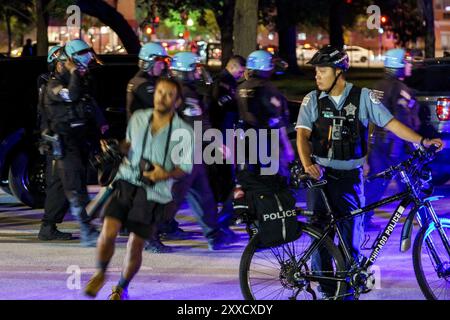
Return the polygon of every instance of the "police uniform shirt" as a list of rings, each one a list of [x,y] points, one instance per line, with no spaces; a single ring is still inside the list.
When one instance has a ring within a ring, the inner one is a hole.
[[[147,72],[139,71],[129,82],[127,86],[127,114],[129,118],[136,110],[149,108],[153,108],[154,98],[154,91],[155,89],[156,77],[149,76]]]
[[[289,116],[286,99],[272,83],[268,79],[252,78],[238,85],[237,92],[238,90],[237,99],[240,116],[240,118],[252,127],[259,128],[280,128],[286,126],[289,120]],[[252,123],[253,122],[247,113],[251,114],[255,118],[256,122]]]
[[[390,75],[375,84],[375,89],[373,90],[381,100],[384,106],[394,115],[396,119],[414,130],[419,130],[420,121],[418,115],[418,106],[411,90],[405,83]]]
[[[150,129],[146,131],[153,109],[137,110],[130,119],[127,127],[126,140],[132,143],[127,157],[120,166],[117,174],[114,180],[124,180],[134,185],[144,187],[147,194],[147,199],[163,204],[172,201],[172,186],[175,180],[171,179],[157,182],[152,186],[144,185],[140,180],[140,171],[139,164],[142,157],[152,163],[163,166],[164,156],[167,137],[169,130],[169,125],[161,129],[153,136]],[[176,166],[186,173],[190,173],[192,169],[194,135],[191,126],[184,121],[175,113],[172,122],[172,132],[165,163],[163,168],[167,171],[172,171]],[[145,133],[147,136],[146,146],[144,146],[144,154],[142,155],[142,146]],[[178,163],[175,164],[172,158],[172,150],[175,156],[179,156]]]
[[[370,121],[371,122],[380,127],[384,127],[393,119],[393,115],[388,110],[371,90],[366,88],[362,88],[360,100],[359,113],[359,119],[363,125],[367,127]],[[296,125],[296,129],[301,128],[312,131],[313,125],[318,118],[318,114],[317,91],[315,90],[305,96],[301,105]],[[317,164],[325,167],[329,167],[340,170],[350,170],[361,167],[365,161],[365,157],[346,161],[316,157],[313,155]],[[326,97],[333,103],[337,110],[345,108],[344,104],[346,99],[349,94],[353,84],[347,82],[340,100],[338,104],[327,94],[325,92],[321,92],[319,99]]]

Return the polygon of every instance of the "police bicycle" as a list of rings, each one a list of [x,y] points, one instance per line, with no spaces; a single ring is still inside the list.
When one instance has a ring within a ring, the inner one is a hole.
[[[255,230],[255,222],[246,217],[247,230],[251,235],[250,241],[243,253],[240,263],[240,283],[242,293],[245,299],[254,300],[306,300],[327,299],[338,300],[351,296],[357,300],[361,294],[370,292],[375,284],[375,274],[370,270],[407,207],[412,207],[408,214],[402,230],[401,249],[404,253],[411,247],[411,234],[414,218],[418,222],[420,229],[416,236],[413,247],[413,264],[416,277],[422,292],[427,299],[450,299],[450,219],[439,219],[431,203],[441,197],[430,197],[432,191],[430,185],[431,173],[425,165],[435,157],[436,147],[433,146],[427,149],[419,148],[405,161],[367,179],[391,179],[395,176],[400,176],[407,190],[352,212],[349,217],[335,218],[323,188],[321,192],[330,220],[327,226],[321,230],[307,223],[300,222],[301,235],[297,240],[277,247],[263,248],[258,243],[258,234]],[[367,212],[395,201],[401,201],[386,226],[373,243],[371,255],[356,260],[350,253],[350,249],[344,245],[342,234],[337,224],[344,219],[352,219]],[[321,188],[327,181],[315,181],[303,172],[299,163],[290,168],[295,182],[308,188]],[[319,253],[327,252],[330,258],[328,266],[323,268],[313,267],[313,256]],[[297,215],[307,217],[313,213],[297,208]],[[322,294],[321,287],[333,288],[332,293]],[[336,246],[332,233],[336,235],[338,242]]]

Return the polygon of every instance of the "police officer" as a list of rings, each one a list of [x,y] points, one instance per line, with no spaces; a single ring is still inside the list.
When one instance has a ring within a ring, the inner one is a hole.
[[[414,130],[418,130],[420,125],[418,113],[419,105],[415,101],[412,90],[402,81],[407,77],[411,75],[411,63],[407,59],[405,50],[400,48],[387,51],[384,58],[385,74],[384,79],[375,84],[374,91],[379,97],[384,106],[386,106],[394,117],[409,127]],[[400,139],[390,132],[381,127],[375,127],[371,136],[369,148],[368,163],[368,177],[386,169],[391,165],[395,164],[404,160],[413,149],[413,145]],[[379,201],[387,190],[388,182],[379,179],[365,185],[366,196],[368,204]],[[365,214],[365,230],[380,228],[372,221],[373,212]],[[400,186],[399,176],[396,183]]]
[[[331,207],[337,217],[342,217],[365,205],[363,186],[363,166],[367,153],[369,121],[388,130],[404,140],[422,144],[427,147],[434,143],[442,147],[441,139],[427,140],[397,120],[392,115],[371,90],[357,87],[346,81],[344,75],[349,68],[349,59],[346,52],[331,46],[326,46],[318,51],[308,63],[315,67],[318,90],[310,92],[303,100],[297,120],[297,145],[302,164],[306,172],[314,179],[326,178],[327,182],[323,189],[329,198]],[[347,247],[351,248],[351,253],[355,259],[359,259],[359,249],[363,233],[362,220],[360,216],[343,222],[338,225]],[[308,191],[307,199],[308,209],[314,211],[313,223],[320,227],[327,222],[320,190],[313,188]],[[332,270],[331,259],[326,252],[313,253],[313,270],[319,273]],[[329,283],[319,282],[320,290],[325,297],[334,296],[336,287]]]
[[[208,241],[208,248],[211,250],[218,250],[231,243],[237,241],[237,236],[226,226],[220,225],[216,202],[212,192],[204,164],[194,162],[192,173],[186,177],[175,182],[172,189],[174,200],[178,209],[182,201],[185,197],[203,230],[203,232]],[[204,102],[205,97],[199,94],[197,87],[199,83],[198,77],[200,73],[199,67],[200,57],[192,52],[181,52],[174,55],[172,61],[170,69],[171,76],[181,83],[184,100],[183,104],[178,108],[179,115],[194,128],[194,123],[204,131],[211,127],[208,111],[207,107]],[[201,142],[197,141],[194,152],[198,154],[202,152],[202,147]],[[158,248],[158,243],[150,243],[146,250],[153,251]]]
[[[37,83],[38,91],[38,119],[40,131],[48,130],[48,120],[47,115],[45,111],[44,100],[44,96],[46,89],[47,84],[49,80],[55,72],[58,57],[61,53],[61,46],[58,45],[51,48],[48,53],[47,60],[47,64],[48,72],[39,75]]]
[[[243,57],[236,55],[231,57],[226,66],[217,76],[214,80],[212,87],[212,98],[210,110],[212,127],[221,130],[223,137],[226,138],[226,129],[234,129],[238,122],[239,117],[236,96],[238,81],[244,75],[246,61]],[[213,170],[209,173],[215,176],[215,179],[210,179],[216,201],[220,202],[224,202],[230,194],[234,182],[233,175],[233,169],[231,165],[227,164],[217,164],[211,167]]]
[[[280,162],[278,173],[285,176],[288,176],[288,163],[294,159],[294,152],[291,144],[287,136],[286,127],[289,117],[286,98],[281,93],[269,80],[274,71],[275,67],[273,56],[269,52],[262,50],[258,50],[251,53],[248,57],[246,63],[246,81],[238,86],[238,94],[237,98],[241,127],[244,129],[252,128],[257,129],[279,129],[279,146],[278,155],[270,155],[274,160],[277,156]],[[255,168],[258,172],[261,166],[265,166],[258,159],[258,164]],[[266,144],[270,150],[273,142],[269,141]],[[263,145],[258,136],[258,142],[260,148]],[[271,139],[271,135],[267,135],[268,139]],[[269,149],[267,153],[269,156]]]
[[[45,111],[48,117],[49,131],[43,136],[51,136],[55,142],[53,146],[53,152],[47,164],[46,179],[47,184],[45,206],[45,210],[38,238],[43,241],[58,239],[65,240],[70,239],[70,234],[60,233],[56,227],[56,223],[61,223],[68,208],[71,213],[80,223],[80,237],[82,246],[95,246],[98,233],[92,225],[86,212],[85,207],[89,200],[86,184],[88,153],[88,141],[94,121],[103,134],[107,129],[107,125],[95,102],[88,93],[87,74],[89,66],[96,60],[95,54],[92,50],[84,41],[77,39],[68,42],[57,58],[56,71],[49,79],[44,96]]]
[[[139,109],[153,108],[153,98],[156,81],[160,76],[167,74],[170,59],[164,47],[157,43],[150,42],[143,45],[139,53],[139,60],[138,65],[140,69],[136,74],[129,82],[127,88],[126,108],[127,113],[128,120],[133,112]]]

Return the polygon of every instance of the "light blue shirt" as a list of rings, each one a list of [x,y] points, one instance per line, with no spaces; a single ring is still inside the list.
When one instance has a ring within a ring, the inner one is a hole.
[[[393,116],[387,108],[385,107],[371,90],[366,88],[362,88],[359,109],[359,119],[364,126],[368,128],[369,122],[371,122],[380,127],[385,127],[393,118]],[[301,105],[295,129],[302,128],[312,131],[314,122],[318,119],[318,114],[317,91],[315,90],[305,96]],[[359,159],[347,160],[336,160],[314,156],[317,164],[325,167],[329,167],[340,170],[350,170],[361,167],[365,161],[365,157]],[[326,97],[333,103],[337,110],[341,110],[344,106],[345,101],[350,92],[353,84],[347,82],[342,95],[338,104],[327,94],[325,92],[321,92],[319,99]]]
[[[175,113],[172,122],[172,132],[165,164],[163,166],[165,148],[169,129],[169,124],[159,130],[156,134],[152,135],[151,130],[151,125],[147,132],[146,129],[153,111],[152,109],[135,111],[129,121],[126,134],[126,138],[131,144],[128,155],[121,164],[114,180],[124,180],[134,185],[144,187],[147,194],[147,199],[164,204],[173,200],[171,189],[175,179],[170,179],[158,182],[151,186],[144,184],[140,181],[140,170],[139,165],[141,158],[144,138],[144,134],[147,134],[147,139],[144,151],[143,158],[153,163],[161,166],[167,171],[172,171],[176,166],[186,173],[191,173],[193,161],[194,134],[191,126],[184,121]]]

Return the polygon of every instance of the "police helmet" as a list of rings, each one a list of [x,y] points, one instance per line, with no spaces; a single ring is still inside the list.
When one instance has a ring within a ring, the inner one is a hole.
[[[61,51],[60,51],[62,47],[63,46],[58,45],[54,46],[48,51],[47,62],[49,64],[54,63],[57,59]]]
[[[91,47],[84,41],[80,39],[70,40],[64,47],[64,52],[67,56],[73,60],[78,67],[85,69],[87,69],[94,60],[98,65],[103,63],[96,57],[95,53]]]
[[[200,57],[196,54],[192,52],[179,52],[173,56],[170,69],[175,71],[190,72],[194,71],[199,63],[200,63]]]
[[[387,68],[397,69],[404,68],[405,66],[405,62],[406,52],[404,49],[398,48],[397,49],[393,49],[389,50],[385,53],[384,60],[384,66]]]
[[[272,54],[264,50],[256,50],[258,51],[254,51],[248,56],[246,64],[246,68],[250,70],[261,71],[269,71],[273,70],[274,67],[273,58]]]
[[[139,67],[144,71],[148,71],[154,64],[154,63],[160,59],[164,61],[168,66],[170,62],[170,58],[167,53],[165,49],[162,45],[153,42],[149,42],[142,46],[139,53]]]
[[[349,67],[350,67],[348,55],[345,50],[336,48],[335,46],[327,45],[319,50],[307,63],[314,66],[325,67],[329,67],[341,69],[344,72],[348,71]]]

